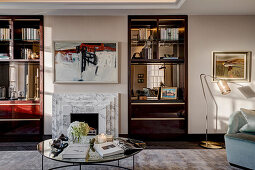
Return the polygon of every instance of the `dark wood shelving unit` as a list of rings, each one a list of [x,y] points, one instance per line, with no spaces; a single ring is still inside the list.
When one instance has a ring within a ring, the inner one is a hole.
[[[162,16],[152,15],[139,15],[137,16],[128,16],[128,23],[128,75],[129,79],[128,88],[128,131],[129,137],[145,140],[169,140],[181,138],[187,135],[188,129],[188,59],[188,17],[185,15],[166,15]],[[152,96],[149,91],[145,95],[145,99],[139,100],[137,96],[142,92],[154,90],[160,87],[161,82],[167,87],[176,87],[178,90],[178,94],[177,99],[167,100]],[[166,56],[172,56],[167,59],[161,59]],[[133,57],[138,54],[139,57]],[[143,81],[138,80],[143,78]]]
[[[0,58],[0,87],[6,87],[6,98],[0,100],[0,126],[2,127],[0,131],[1,138],[0,140],[7,141],[38,141],[42,139],[44,132],[43,134],[44,98],[44,72],[43,74],[44,43],[43,16],[30,16],[26,15],[22,16],[0,16],[0,28],[8,28],[9,33],[5,34],[11,38],[7,40],[0,40],[0,51],[1,55],[8,54],[8,58]],[[10,86],[14,87],[14,90],[18,96],[18,91],[22,91],[28,97],[19,100],[10,98]],[[24,29],[29,29],[29,32],[24,33]],[[27,48],[29,50],[22,52],[23,48]],[[29,35],[29,39],[24,39]],[[35,39],[32,37],[38,37]],[[15,71],[11,71],[12,68]]]

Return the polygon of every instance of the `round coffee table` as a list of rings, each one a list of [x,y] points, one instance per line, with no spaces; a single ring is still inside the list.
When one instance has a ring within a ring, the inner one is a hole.
[[[145,148],[145,144],[142,145],[141,149],[135,151],[129,154],[119,154],[111,156],[103,157],[102,157],[95,151],[93,151],[90,147],[88,155],[86,158],[82,159],[63,159],[61,153],[57,155],[54,155],[54,153],[52,153],[50,144],[52,143],[52,139],[48,139],[48,140],[43,141],[38,144],[37,147],[38,152],[42,155],[42,170],[44,167],[44,157],[45,157],[52,160],[66,163],[70,163],[72,164],[68,165],[56,167],[49,169],[50,170],[67,167],[75,166],[79,166],[81,170],[81,166],[84,165],[90,165],[107,166],[116,167],[124,169],[130,169],[125,167],[121,167],[119,164],[119,160],[124,159],[130,157],[132,157],[132,169],[134,169],[134,155],[138,154],[140,152]],[[102,163],[111,162],[113,161],[117,161],[117,165],[102,164]],[[116,139],[122,140],[126,140],[126,138],[118,138]],[[143,143],[141,140],[139,143]]]

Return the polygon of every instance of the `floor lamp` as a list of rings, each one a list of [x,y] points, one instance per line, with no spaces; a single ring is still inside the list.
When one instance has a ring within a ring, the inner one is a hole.
[[[219,78],[204,74],[201,74],[200,76],[201,84],[203,92],[203,94],[206,104],[206,140],[201,142],[200,145],[201,146],[205,148],[218,149],[223,148],[222,143],[218,142],[208,141],[208,102],[207,97],[205,91],[205,86],[206,84],[206,88],[207,86],[210,95],[212,99],[215,104],[216,108],[216,130],[217,130],[218,112],[218,105],[216,101],[208,84],[207,77],[213,78],[217,80],[218,81],[217,84],[220,90],[222,95],[230,94],[231,90],[228,85],[228,83],[224,80]],[[204,86],[204,82],[205,84]]]

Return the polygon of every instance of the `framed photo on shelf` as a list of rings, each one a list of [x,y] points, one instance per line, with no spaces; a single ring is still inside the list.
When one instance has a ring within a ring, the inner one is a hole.
[[[213,65],[212,67],[213,77],[224,79],[228,81],[237,82],[250,82],[251,66],[251,52],[247,51],[245,52],[213,52],[212,54],[213,62],[212,60]],[[217,81],[214,78],[213,81]]]
[[[177,99],[177,87],[161,87],[161,99],[172,100]]]
[[[144,74],[138,74],[138,78],[144,78]]]
[[[54,44],[54,83],[118,83],[118,42],[98,42],[76,41],[55,41]]]

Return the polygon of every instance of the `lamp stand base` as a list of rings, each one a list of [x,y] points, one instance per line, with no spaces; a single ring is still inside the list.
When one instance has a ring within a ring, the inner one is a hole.
[[[222,149],[223,147],[223,143],[219,142],[207,141],[201,141],[200,146],[208,149]]]

